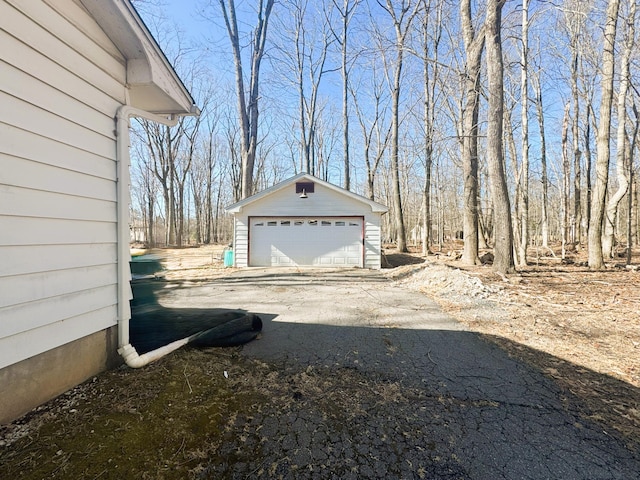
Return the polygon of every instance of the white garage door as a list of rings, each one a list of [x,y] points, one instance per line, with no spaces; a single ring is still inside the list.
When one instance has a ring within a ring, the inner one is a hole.
[[[250,266],[328,266],[363,267],[363,250],[363,217],[306,217],[302,218],[268,217],[253,217],[250,222]]]

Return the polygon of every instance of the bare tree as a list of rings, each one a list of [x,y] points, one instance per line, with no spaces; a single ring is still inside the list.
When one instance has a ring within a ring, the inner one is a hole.
[[[443,31],[442,16],[444,2],[438,0],[434,7],[431,0],[422,0],[426,3],[422,18],[422,50],[423,72],[423,116],[424,154],[423,158],[424,178],[422,197],[422,218],[421,239],[423,256],[428,254],[431,241],[431,231],[432,227],[431,216],[431,181],[434,152],[434,138],[436,131],[436,113],[437,87],[440,77],[439,49]]]
[[[615,42],[620,0],[609,0],[606,15],[606,22],[603,41],[602,71],[601,90],[600,113],[597,136],[596,180],[591,211],[591,216],[588,235],[589,242],[588,261],[589,267],[593,269],[602,269],[604,265],[602,246],[602,230],[605,208],[605,204],[608,182],[608,175],[610,159],[610,148],[609,141],[611,129],[611,112],[613,97],[613,90],[615,63]]]
[[[513,211],[514,209],[513,221],[514,256],[518,265],[521,266],[520,254],[522,225],[523,193],[523,169],[524,165],[520,162],[519,153],[515,138],[515,128],[513,118],[517,104],[517,94],[516,90],[520,87],[508,76],[506,76],[504,89],[505,95],[503,117],[503,135],[505,159],[505,169],[511,159],[513,182],[514,200]]]
[[[391,152],[391,171],[392,179],[394,215],[396,235],[396,247],[399,252],[408,252],[402,205],[399,168],[399,134],[400,106],[403,63],[407,37],[411,29],[412,24],[421,7],[421,3],[416,0],[402,0],[395,3],[391,0],[387,0],[383,5],[380,0],[379,4],[389,15],[392,21],[395,33],[393,68],[393,78],[390,84],[392,103]]]
[[[635,117],[635,125],[631,141],[629,147],[628,171],[629,185],[628,197],[627,240],[627,265],[631,264],[631,257],[633,241],[633,222],[634,202],[633,187],[634,171],[633,167],[634,159],[634,153],[639,132],[640,132],[640,117],[635,102],[632,107]],[[637,207],[636,209],[636,216],[637,214]]]
[[[532,87],[534,92],[540,139],[540,161],[541,175],[542,193],[541,216],[540,222],[541,226],[541,239],[542,247],[549,248],[549,233],[548,210],[548,181],[547,162],[546,139],[543,99],[540,76],[542,75],[540,71],[533,77]]]
[[[161,186],[165,216],[166,228],[164,243],[169,246],[176,243],[175,221],[176,215],[175,190],[174,176],[175,160],[178,156],[180,131],[176,128],[172,129],[167,126],[159,124],[143,119],[138,120],[143,132],[135,131],[139,139],[145,144],[153,172]]]
[[[218,0],[231,45],[234,60],[237,98],[238,102],[238,115],[241,133],[241,198],[245,198],[253,194],[253,177],[258,137],[258,129],[259,111],[258,107],[259,95],[259,83],[260,67],[265,51],[269,18],[274,4],[274,0],[258,0],[257,7],[257,24],[252,34],[251,45],[251,55],[249,89],[245,90],[245,82],[242,58],[242,50],[241,39],[236,16],[235,0]]]
[[[561,256],[564,260],[566,253],[567,243],[569,239],[569,208],[570,186],[570,179],[571,175],[570,162],[568,148],[568,133],[570,118],[570,105],[568,102],[565,106],[562,128],[561,138],[562,160],[562,179],[561,202],[561,244],[562,252]]]
[[[465,103],[462,112],[462,159],[464,183],[463,229],[464,235],[464,247],[462,261],[468,265],[480,264],[478,252],[478,228],[479,224],[478,207],[479,186],[478,181],[478,127],[480,92],[481,59],[485,44],[484,25],[480,32],[476,32],[473,23],[471,12],[471,0],[461,0],[460,9],[461,25],[466,57],[464,76]]]
[[[349,37],[348,32],[350,22],[356,9],[362,0],[344,0],[341,7],[337,0],[332,0],[334,7],[339,14],[340,18],[340,33],[334,32],[334,35],[340,46],[341,52],[342,98],[343,132],[343,185],[346,190],[351,189],[350,152],[349,123],[349,108],[348,95],[349,75],[350,69],[348,63],[348,41]]]
[[[579,67],[582,54],[582,47],[583,33],[587,10],[590,6],[583,0],[568,0],[563,11],[564,17],[564,23],[569,39],[569,50],[571,57],[569,62],[570,68],[571,106],[572,111],[571,122],[573,152],[574,186],[574,199],[571,223],[570,238],[564,239],[573,243],[580,243],[581,207],[581,157],[579,128],[580,116],[579,87]]]
[[[583,139],[585,166],[585,194],[583,226],[582,228],[584,231],[588,231],[591,216],[592,194],[592,169],[593,163],[592,159],[591,136],[591,129],[592,119],[594,118],[593,107],[593,96],[590,95],[585,110],[585,117]]]
[[[367,195],[371,200],[375,200],[375,178],[381,161],[388,146],[391,133],[391,123],[386,128],[383,124],[385,119],[388,102],[388,98],[383,96],[383,88],[378,80],[378,76],[376,68],[374,63],[370,78],[371,80],[371,93],[373,104],[373,114],[366,115],[359,99],[363,95],[356,92],[361,92],[365,89],[357,89],[350,86],[349,90],[353,98],[355,111],[360,125],[363,139],[363,154],[367,175],[366,187]]]
[[[630,83],[630,68],[631,56],[635,43],[636,0],[630,0],[630,8],[626,20],[624,47],[622,54],[619,89],[617,96],[617,118],[618,122],[616,148],[616,175],[618,182],[618,190],[609,198],[604,218],[604,230],[602,240],[603,255],[608,258],[613,257],[615,222],[618,212],[618,207],[621,201],[628,191],[630,179],[628,175],[629,170],[627,163],[632,155],[633,145],[628,145],[626,129],[628,117],[627,112],[627,95]]]
[[[518,266],[527,266],[527,249],[529,241],[529,122],[528,124],[529,105],[529,0],[522,0],[522,32],[521,39],[522,43],[521,54],[521,126],[522,130],[520,182],[519,214],[520,230],[520,240],[517,246],[518,258]]]
[[[196,224],[196,242],[207,244],[212,242],[214,234],[214,224],[218,220],[215,214],[213,201],[215,185],[219,172],[220,149],[217,138],[218,116],[216,112],[202,110],[202,115],[205,128],[198,144],[197,154],[190,173]]]
[[[234,119],[233,113],[229,110],[225,110],[223,114],[224,119],[222,123],[224,127],[223,135],[225,139],[225,144],[227,153],[229,160],[227,163],[227,172],[232,189],[232,198],[235,203],[242,199],[242,157],[240,154],[241,149],[240,144],[241,131]]]
[[[515,268],[513,254],[513,236],[511,216],[511,210],[506,180],[503,150],[503,73],[502,44],[501,37],[502,9],[506,0],[487,0],[486,31],[488,96],[487,157],[490,179],[490,186],[494,207],[494,237],[495,241],[493,270],[504,274],[513,272]]]
[[[280,68],[287,88],[293,87],[297,93],[300,158],[301,169],[315,175],[317,164],[317,138],[318,120],[321,103],[320,95],[321,85],[327,74],[338,69],[329,67],[327,62],[330,46],[337,40],[331,29],[331,13],[326,11],[320,12],[314,9],[319,6],[308,0],[287,0],[284,4],[287,8],[283,12],[278,25],[279,39],[276,44],[278,57],[276,69]]]
[[[133,198],[137,198],[143,224],[144,237],[143,241],[148,247],[156,247],[155,228],[155,222],[158,187],[158,183],[153,172],[152,160],[149,157],[148,152],[144,143],[136,140],[140,140],[138,136],[134,136],[132,146],[133,150],[132,159],[136,159],[132,163],[132,180],[136,183],[131,192]],[[136,228],[135,223],[132,227]]]
[[[315,156],[317,177],[329,182],[329,173],[331,169],[331,160],[334,155],[334,151],[338,149],[340,128],[339,123],[334,121],[333,117],[327,106],[323,106],[320,110],[317,122],[315,148],[316,152]]]

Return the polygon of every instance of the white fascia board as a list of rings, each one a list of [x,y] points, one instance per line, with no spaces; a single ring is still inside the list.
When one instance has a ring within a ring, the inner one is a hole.
[[[131,106],[157,114],[197,114],[198,110],[191,95],[169,62],[154,38],[129,0],[79,0],[127,60],[127,85],[130,90]]]
[[[389,210],[386,206],[327,182],[307,173],[300,173],[294,176],[241,201],[225,207],[226,212],[234,214],[240,213],[245,206],[255,202],[284,188],[297,182],[304,180],[311,182],[316,183],[362,203],[368,204],[371,208],[372,212],[384,214]]]

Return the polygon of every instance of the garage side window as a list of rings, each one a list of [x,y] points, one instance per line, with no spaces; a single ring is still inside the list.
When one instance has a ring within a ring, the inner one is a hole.
[[[335,224],[335,226],[345,226],[345,222],[343,221],[336,221]]]
[[[291,222],[287,220],[285,221],[281,221],[280,224],[282,226],[290,226]]]
[[[309,220],[308,223],[309,225],[316,226],[318,223],[318,221],[316,220]]]
[[[258,222],[253,225],[257,227],[261,226],[264,226],[264,223],[262,222]]]
[[[267,224],[267,226],[277,226],[278,221],[268,221]]]
[[[355,227],[361,226],[356,222],[349,222],[349,226],[357,226]]]
[[[296,220],[294,223],[295,226],[299,226],[304,225],[304,221],[302,220]]]
[[[321,223],[322,226],[331,226],[331,221],[329,221],[323,220]]]

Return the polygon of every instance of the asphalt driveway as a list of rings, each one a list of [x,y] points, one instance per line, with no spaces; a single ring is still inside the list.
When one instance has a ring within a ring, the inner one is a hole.
[[[360,270],[304,270],[244,269],[214,281],[168,292],[162,300],[176,307],[242,308],[259,314],[265,323],[261,338],[242,347],[243,356],[276,366],[290,381],[290,393],[297,402],[284,414],[272,415],[268,408],[251,416],[251,423],[260,433],[260,454],[253,463],[220,467],[212,464],[207,478],[341,478],[580,479],[638,479],[640,459],[613,436],[573,412],[565,394],[540,373],[510,358],[500,348],[472,333],[443,312],[428,297],[396,286],[379,272]],[[300,384],[302,377],[323,374],[325,392],[305,390]],[[348,399],[330,396],[332,376],[341,383]],[[278,465],[267,471],[261,465]],[[327,398],[336,408],[332,413]]]

